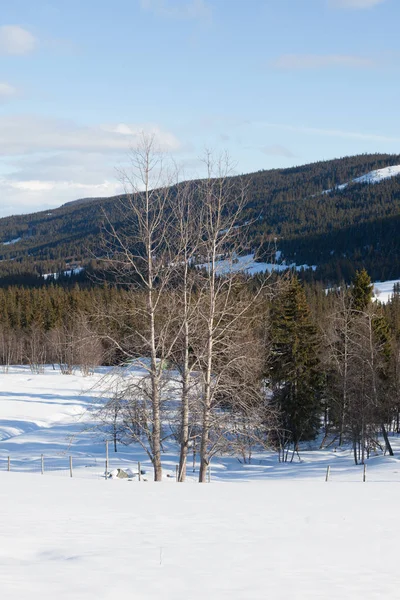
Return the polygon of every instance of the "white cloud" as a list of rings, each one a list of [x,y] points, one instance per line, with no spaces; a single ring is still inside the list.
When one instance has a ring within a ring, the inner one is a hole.
[[[15,87],[5,82],[0,82],[0,101],[3,99],[7,99],[15,95],[17,91]]]
[[[4,25],[0,27],[0,55],[23,55],[31,52],[37,47],[37,39],[28,31],[17,25]]]
[[[274,145],[265,146],[260,148],[261,152],[262,152],[267,155],[274,156],[278,156],[288,158],[292,158],[296,156],[287,148],[286,147],[279,144],[272,144]]]
[[[139,141],[142,132],[154,134],[155,140],[162,151],[177,150],[180,146],[178,139],[171,133],[151,124],[119,124],[88,126],[79,125],[69,120],[55,119],[31,116],[0,117],[0,138],[2,142],[0,149],[0,154],[6,156],[22,154],[30,154],[38,152],[63,151],[84,151],[105,153],[127,151]]]
[[[210,5],[204,0],[140,0],[140,3],[142,10],[150,12],[158,16],[179,19],[207,21],[211,20],[212,13]]]
[[[0,216],[30,212],[57,207],[68,201],[86,197],[104,197],[116,195],[122,192],[122,186],[117,182],[104,180],[97,184],[93,185],[70,181],[47,181],[35,180],[19,182],[17,181],[11,181],[6,178],[0,178],[0,195],[2,198],[2,202],[0,206]]]
[[[121,192],[122,187],[118,180],[116,167],[120,166],[124,168],[128,162],[128,151],[137,145],[143,132],[153,134],[157,146],[164,151],[181,150],[181,144],[173,134],[155,125],[142,125],[122,123],[92,126],[83,126],[70,121],[31,116],[16,116],[12,117],[0,117],[0,199],[0,215],[37,211],[43,208],[59,206],[65,202],[84,197],[112,196]]]
[[[331,68],[374,68],[377,64],[375,61],[369,58],[353,55],[330,55],[308,54],[283,54],[269,63],[275,68],[285,70],[299,70]]]
[[[330,4],[334,7],[338,8],[353,9],[368,9],[381,4],[387,0],[330,0]]]

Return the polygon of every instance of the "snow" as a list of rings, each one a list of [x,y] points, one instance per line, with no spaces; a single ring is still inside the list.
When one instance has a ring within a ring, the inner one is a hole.
[[[399,586],[396,524],[400,494],[400,438],[391,436],[395,457],[375,455],[368,460],[367,483],[362,482],[362,466],[354,466],[350,450],[331,447],[318,451],[318,444],[304,444],[293,463],[278,463],[275,455],[269,452],[255,453],[251,465],[241,465],[235,456],[212,458],[212,484],[197,485],[190,460],[188,483],[176,485],[173,478],[177,456],[177,446],[167,444],[163,457],[165,477],[162,484],[151,483],[151,465],[139,447],[120,448],[116,456],[110,449],[110,469],[124,468],[131,479],[104,479],[104,444],[93,429],[93,402],[106,368],[99,368],[94,376],[62,375],[48,366],[42,374],[31,374],[29,367],[16,366],[0,376],[0,589],[5,600],[110,600],[120,596],[142,599],[204,600],[258,600],[265,598],[308,600],[396,598]],[[140,484],[136,476],[138,459],[147,473]],[[69,477],[67,456],[73,456],[74,474]],[[45,474],[40,474],[40,455],[45,454]],[[326,466],[331,466],[331,480],[325,484]],[[127,376],[141,373],[131,364]],[[11,459],[11,472],[6,472],[8,455]],[[52,474],[47,465],[61,469]]]
[[[74,478],[104,479],[105,453],[104,436],[97,432],[94,412],[98,404],[97,393],[105,375],[110,371],[107,367],[98,368],[92,377],[84,377],[78,372],[72,375],[63,375],[49,365],[42,374],[32,374],[28,366],[12,366],[8,374],[0,374],[0,471],[5,470],[10,455],[12,471],[41,473],[41,455],[44,455],[46,476],[58,473],[69,477],[69,456],[73,456],[73,470]],[[287,479],[324,481],[327,465],[331,466],[332,478],[337,481],[361,481],[361,468],[354,466],[351,449],[338,449],[333,446],[323,450],[317,450],[319,442],[315,445],[305,444],[301,449],[301,462],[297,458],[291,463],[278,463],[276,453],[255,451],[251,464],[241,464],[236,456],[217,456],[212,459],[211,470],[213,481],[224,482]],[[137,473],[137,464],[139,460],[150,481],[152,469],[150,461],[141,448],[135,445],[125,447],[118,445],[118,453],[114,453],[110,444],[110,471],[119,468]],[[369,462],[369,478],[374,481],[400,482],[400,463],[397,458],[377,456],[372,456]],[[166,442],[163,456],[165,483],[174,479],[178,455],[176,443]],[[134,377],[147,372],[141,367],[132,364],[123,370],[125,377]],[[190,456],[188,474],[190,481],[197,481],[198,471],[193,472],[192,460]],[[400,439],[393,437],[393,445],[400,450]]]
[[[295,269],[298,271],[311,269],[315,271],[317,267],[315,265],[311,266],[306,264],[300,265],[293,263],[288,264],[284,261],[280,263],[276,262],[272,263],[260,262],[255,261],[254,253],[242,256],[238,256],[232,260],[233,259],[218,260],[216,266],[216,270],[219,275],[230,273],[244,272],[250,275],[254,275],[258,273],[262,273],[274,271],[282,272],[288,269]],[[208,268],[208,263],[198,265],[199,268]]]
[[[66,276],[78,275],[79,274],[83,271],[84,271],[84,267],[76,267],[76,268],[63,271],[63,275]],[[50,278],[58,279],[59,275],[59,273],[50,273],[46,274],[43,274],[43,277],[46,281],[49,277]]]
[[[378,300],[383,303],[387,303],[393,294],[393,288],[395,284],[400,284],[400,280],[398,279],[396,280],[390,280],[382,282],[376,282],[372,285],[374,285],[374,297]]]
[[[347,183],[342,184],[338,185],[333,188],[320,192],[323,194],[327,194],[333,191],[340,191],[348,187],[349,183],[374,184],[378,183],[386,179],[392,178],[400,175],[400,165],[396,165],[372,171],[360,177],[354,179]]]
[[[3,242],[3,245],[10,245],[15,244],[21,240],[21,237],[16,237],[18,238],[15,238],[5,242]]]
[[[353,182],[358,183],[379,183],[380,181],[400,175],[400,164],[395,166],[391,166],[384,168],[372,171],[363,176],[354,179]]]
[[[91,600],[130,597],[141,600],[205,600],[260,600],[264,598],[307,600],[318,599],[378,600],[384,597],[396,598],[399,584],[397,518],[400,487],[395,484],[336,483],[287,481],[221,485],[136,485],[122,481],[91,481],[0,473],[0,586],[3,598],[10,600]]]

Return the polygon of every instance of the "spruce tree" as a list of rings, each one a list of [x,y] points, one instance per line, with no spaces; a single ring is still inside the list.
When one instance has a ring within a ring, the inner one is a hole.
[[[297,450],[298,442],[314,439],[318,433],[320,421],[322,381],[318,351],[319,340],[316,328],[311,319],[310,312],[304,291],[298,279],[294,277],[286,289],[276,298],[271,313],[271,325],[272,347],[269,365],[269,378],[273,388],[273,401],[280,411],[284,433],[284,445],[287,449],[293,443],[293,451]]]
[[[352,302],[352,309],[360,311],[364,311],[372,300],[373,292],[373,285],[370,277],[365,269],[360,270],[362,271],[357,271],[353,281],[351,290]]]

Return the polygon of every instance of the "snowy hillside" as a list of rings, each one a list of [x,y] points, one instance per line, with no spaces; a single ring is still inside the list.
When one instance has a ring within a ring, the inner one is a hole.
[[[342,190],[348,187],[350,183],[357,184],[375,184],[387,179],[398,176],[400,175],[400,165],[395,165],[372,171],[360,177],[354,179],[347,183],[342,184],[338,185],[334,188],[329,189],[322,192],[324,194],[330,193],[330,192],[338,190]]]

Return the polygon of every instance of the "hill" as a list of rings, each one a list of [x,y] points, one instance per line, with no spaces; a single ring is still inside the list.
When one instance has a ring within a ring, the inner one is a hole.
[[[248,202],[242,219],[254,221],[250,231],[249,247],[262,243],[266,255],[274,243],[288,263],[317,265],[317,271],[306,273],[305,277],[335,282],[343,278],[349,281],[356,269],[365,266],[374,279],[394,279],[400,276],[400,180],[399,172],[400,155],[376,154],[349,157],[315,163],[287,169],[267,170],[241,176],[248,188]],[[77,265],[87,265],[102,252],[100,238],[105,215],[118,228],[119,216],[117,206],[119,197],[106,198],[89,198],[70,202],[56,209],[26,215],[12,216],[0,219],[0,283],[36,280],[38,275],[70,269]]]

